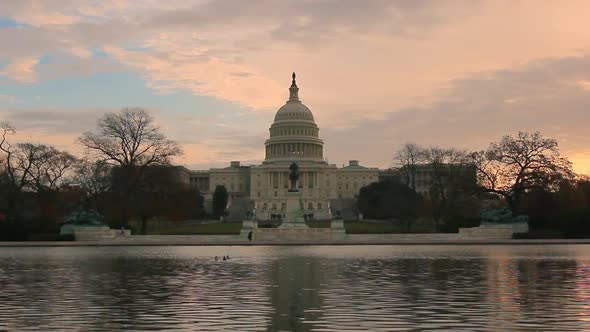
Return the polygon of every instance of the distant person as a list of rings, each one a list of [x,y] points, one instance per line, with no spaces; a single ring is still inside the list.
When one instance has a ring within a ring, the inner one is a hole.
[[[223,261],[226,261],[227,260],[226,256],[223,256]]]
[[[252,239],[252,231],[250,231],[247,236],[248,239],[251,243]]]
[[[124,226],[121,226],[120,233],[121,235],[125,235],[124,228]]]
[[[215,261],[218,261],[218,256],[215,256]]]

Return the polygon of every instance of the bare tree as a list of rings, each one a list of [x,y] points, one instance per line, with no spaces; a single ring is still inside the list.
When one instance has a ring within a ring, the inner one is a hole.
[[[154,120],[145,110],[138,108],[127,108],[118,113],[108,113],[98,121],[98,132],[86,132],[79,139],[80,143],[100,159],[112,164],[123,167],[137,167],[144,168],[153,164],[166,164],[170,162],[170,158],[181,155],[182,151],[177,143],[166,138],[158,126],[154,125]]]
[[[470,162],[467,152],[451,148],[430,147],[424,150],[423,155],[429,176],[429,192],[428,199],[430,203],[435,224],[435,230],[439,230],[440,221],[445,212],[452,193],[456,193],[460,189],[469,186],[469,168]]]
[[[94,202],[102,195],[108,191],[111,186],[111,174],[112,166],[103,161],[80,160],[76,165],[74,173],[73,182],[83,189],[85,196],[86,194],[87,203]]]
[[[75,158],[70,154],[42,144],[24,143],[11,144],[8,137],[16,133],[14,128],[5,122],[0,125],[0,150],[1,156],[0,160],[5,176],[6,186],[5,190],[8,212],[9,215],[14,216],[16,209],[16,205],[23,191],[33,191],[56,190],[63,180],[67,170],[71,168]]]
[[[491,143],[488,149],[472,153],[472,159],[477,168],[479,184],[484,191],[498,195],[504,198],[514,214],[519,212],[521,200],[526,193],[535,188],[556,189],[563,179],[571,179],[574,175],[571,164],[565,157],[560,157],[557,140],[544,137],[540,132],[530,133],[520,131],[516,137],[506,135],[498,142]]]
[[[425,149],[418,145],[413,143],[405,143],[400,150],[397,151],[394,158],[395,165],[398,170],[402,182],[409,186],[412,190],[416,191],[416,179],[417,169],[419,165],[425,163]]]
[[[20,192],[32,183],[32,171],[34,164],[38,162],[42,158],[40,149],[38,145],[27,143],[19,143],[13,146],[8,140],[8,136],[12,135],[16,132],[14,128],[9,125],[5,124],[3,126],[3,135],[0,144],[0,149],[3,153],[2,163],[8,178],[10,188],[13,194]]]
[[[50,191],[58,191],[66,179],[69,171],[73,169],[77,161],[76,157],[67,152],[58,150],[53,147],[37,144],[21,144],[27,149],[34,152],[35,157],[32,161],[31,174],[31,181],[30,185],[32,190],[39,192]]]
[[[9,185],[11,190],[21,190],[26,185],[31,165],[29,164],[25,164],[23,160],[18,156],[14,146],[9,141],[9,136],[14,135],[16,131],[9,123],[3,122],[0,125],[2,132],[2,137],[0,140],[0,150],[2,154],[1,162],[8,179]]]
[[[103,116],[98,122],[98,132],[86,132],[79,139],[79,143],[100,160],[118,167],[119,180],[115,190],[119,192],[122,205],[121,217],[127,225],[130,205],[130,197],[136,191],[147,168],[152,165],[163,165],[170,164],[171,158],[183,154],[180,146],[175,142],[166,138],[159,127],[154,124],[154,119],[145,110],[138,108],[126,108],[117,113],[110,113]]]

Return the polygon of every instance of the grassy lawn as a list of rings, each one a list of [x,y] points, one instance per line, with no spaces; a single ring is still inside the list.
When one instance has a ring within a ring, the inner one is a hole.
[[[153,235],[238,235],[242,227],[242,222],[225,222],[223,223],[193,225],[169,227],[151,227],[148,224],[148,234]]]
[[[345,222],[344,224],[347,234],[379,234],[400,233],[432,233],[432,225],[423,223],[413,222],[411,225],[410,231],[408,232],[407,227],[404,223],[380,223],[358,222]]]
[[[225,222],[223,223],[218,223],[194,225],[180,225],[176,226],[166,225],[148,225],[148,234],[153,235],[235,235],[239,234],[242,226],[241,222]],[[378,234],[401,233],[407,233],[406,226],[404,223],[398,223],[394,222],[384,223],[362,222],[349,221],[344,223],[347,234]],[[432,222],[422,220],[412,221],[410,233],[428,233],[432,232]],[[313,221],[306,224],[312,228],[330,228],[330,221]]]
[[[404,223],[377,223],[369,222],[347,221],[343,223],[348,234],[377,234],[400,233],[407,233],[406,226]],[[413,233],[431,233],[433,228],[431,222],[425,222],[421,220],[412,221],[410,232]],[[330,221],[311,221],[313,222],[307,222],[308,227],[319,228],[330,227]]]

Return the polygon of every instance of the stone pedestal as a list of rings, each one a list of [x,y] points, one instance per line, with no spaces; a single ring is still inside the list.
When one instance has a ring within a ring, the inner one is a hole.
[[[76,241],[88,241],[109,240],[116,238],[116,231],[111,229],[108,227],[79,227],[74,229],[74,236]]]
[[[528,222],[521,222],[519,223],[491,224],[485,224],[477,227],[465,228],[459,228],[459,237],[463,239],[475,238],[498,239],[511,239],[515,233],[526,233],[529,231]]]
[[[258,230],[258,225],[257,221],[253,220],[245,220],[243,221],[242,222],[242,228],[240,232],[240,238],[243,239],[248,239],[248,235],[252,232],[252,240],[254,240],[256,232],[257,228]]]
[[[88,241],[109,240],[117,238],[127,238],[131,236],[131,230],[127,229],[122,230],[118,229],[112,229],[107,226],[97,226],[77,225],[67,224],[62,226],[60,233],[62,235],[73,235],[76,241]]]
[[[332,240],[342,240],[346,238],[346,232],[344,226],[343,220],[341,219],[333,219],[330,224],[331,232],[331,236]]]
[[[305,223],[303,215],[304,213],[301,204],[301,192],[297,191],[287,191],[286,213],[286,217],[279,227],[280,228],[309,228]]]

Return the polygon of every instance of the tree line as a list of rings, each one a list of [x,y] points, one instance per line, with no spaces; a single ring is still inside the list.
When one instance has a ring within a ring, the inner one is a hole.
[[[404,220],[410,225],[412,220],[419,218],[429,218],[433,220],[435,231],[456,231],[458,227],[478,226],[479,222],[479,212],[483,209],[508,208],[514,216],[522,214],[530,216],[530,225],[534,233],[550,236],[590,236],[590,179],[574,173],[571,162],[560,154],[557,140],[543,136],[540,132],[520,132],[516,135],[507,135],[489,145],[486,149],[478,151],[467,151],[454,148],[426,147],[407,142],[394,154],[391,180],[373,184],[361,189],[358,200],[358,208],[366,217]]]
[[[98,210],[112,227],[129,226],[130,219],[141,222],[136,232],[146,233],[149,219],[156,217],[179,220],[204,217],[203,198],[199,192],[191,188],[187,180],[182,180],[182,170],[172,164],[173,158],[181,156],[183,152],[178,143],[168,139],[149,113],[140,108],[126,108],[119,112],[106,114],[98,120],[95,130],[83,133],[76,141],[85,151],[81,157],[48,145],[30,142],[15,142],[16,128],[5,122],[0,122],[0,229],[0,237],[10,233],[9,229],[17,228],[22,236],[28,232],[52,232],[66,214],[78,208]],[[435,231],[456,231],[457,227],[476,226],[479,222],[479,211],[483,209],[505,207],[510,209],[514,215],[525,214],[530,216],[531,228],[540,231],[556,231],[567,236],[590,236],[590,179],[573,173],[571,161],[560,155],[557,141],[538,133],[520,132],[515,136],[507,135],[480,151],[467,151],[455,148],[427,147],[407,142],[395,154],[390,180],[374,183],[361,189],[357,201],[359,211],[368,218],[405,220],[410,232],[413,219],[428,218],[433,221]],[[215,188],[213,215],[223,215],[228,196],[226,188]]]
[[[167,138],[149,113],[140,108],[126,108],[117,113],[108,113],[98,120],[96,130],[83,133],[76,141],[84,150],[84,155],[79,157],[45,144],[27,142],[23,143],[13,142],[17,129],[7,122],[0,123],[0,219],[1,227],[16,226],[24,235],[23,225],[38,229],[34,223],[45,225],[39,229],[28,230],[34,232],[52,231],[65,214],[77,208],[94,209],[100,212],[113,227],[128,227],[131,219],[139,220],[141,224],[140,232],[146,232],[148,219],[155,217],[164,217],[177,220],[203,217],[203,199],[200,193],[190,188],[187,182],[182,180],[182,169],[172,165],[172,159],[183,154],[179,144]]]

